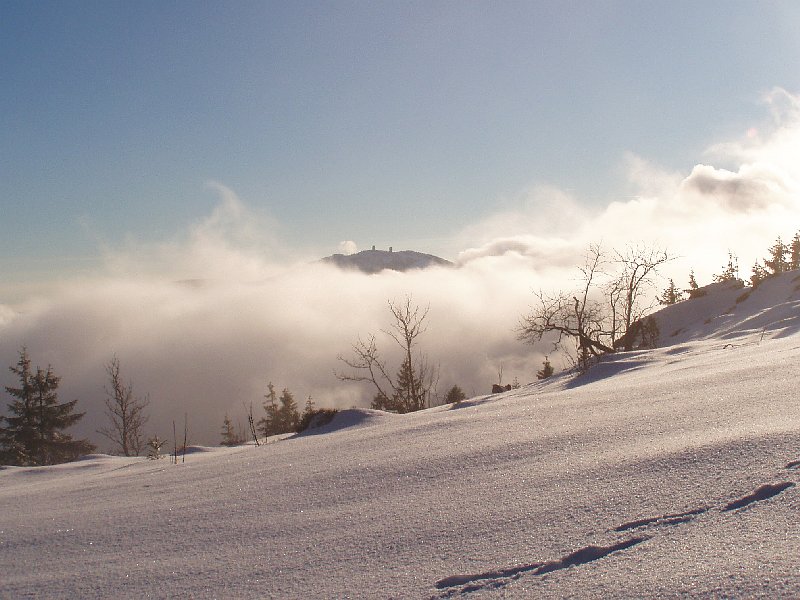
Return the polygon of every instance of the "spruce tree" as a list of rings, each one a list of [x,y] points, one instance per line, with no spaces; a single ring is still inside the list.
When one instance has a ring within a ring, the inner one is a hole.
[[[681,293],[676,287],[674,283],[673,279],[669,278],[669,285],[663,292],[659,299],[659,303],[663,305],[671,305],[675,304],[681,300]]]
[[[794,236],[790,245],[790,264],[789,266],[790,270],[795,270],[800,269],[800,232],[797,232]]]
[[[36,427],[34,417],[34,377],[31,371],[31,362],[26,349],[22,348],[17,366],[8,368],[19,378],[19,388],[5,387],[6,391],[16,399],[8,406],[8,410],[16,416],[0,417],[0,422],[5,421],[8,427],[0,427],[0,444],[2,444],[2,462],[6,464],[23,465],[33,464],[32,449],[35,445],[36,435]]]
[[[300,421],[300,417],[298,411],[296,403],[291,392],[285,387],[279,399],[281,405],[279,410],[280,416],[280,425],[281,429],[280,433],[288,433],[296,431]]]
[[[306,401],[306,403],[303,415],[308,414],[314,411],[315,405],[311,396],[312,395],[309,395]]]
[[[221,432],[222,439],[220,445],[232,447],[241,444],[243,441],[234,429],[232,423],[227,414],[224,416],[223,426]]]
[[[462,401],[466,399],[466,395],[458,385],[454,385],[448,392],[444,401],[449,404],[458,404]]]
[[[782,241],[780,235],[773,246],[768,249],[769,257],[764,260],[764,264],[770,275],[776,275],[789,270],[790,263],[786,260],[786,255],[789,254],[789,249]]]
[[[47,465],[70,461],[93,451],[96,447],[86,440],[75,440],[63,430],[77,423],[85,413],[74,413],[77,400],[63,403],[58,402],[57,389],[61,378],[56,376],[49,365],[46,371],[38,367],[33,372],[27,350],[23,347],[17,365],[8,368],[19,378],[19,387],[5,387],[6,391],[14,398],[7,408],[12,416],[1,417],[8,426],[0,428],[0,440],[3,446],[4,459],[13,464],[26,465]]]
[[[727,265],[723,266],[723,270],[721,274],[713,276],[713,281],[718,282],[737,281],[739,277],[738,272],[738,257],[728,250],[728,260]]]
[[[394,396],[394,402],[397,412],[404,413],[413,412],[425,408],[425,399],[422,392],[424,388],[422,380],[418,376],[416,371],[407,358],[401,366],[396,378],[396,388]]]
[[[705,291],[701,292],[697,283],[693,269],[691,269],[689,277],[689,288],[683,291],[688,294],[690,300],[691,299],[703,296]]]
[[[750,279],[752,287],[755,288],[769,276],[769,274],[763,266],[757,260],[752,267],[752,274]]]
[[[267,415],[259,420],[257,426],[258,432],[266,437],[279,433],[280,425],[280,417],[277,404],[277,395],[272,382],[268,382],[268,391],[265,397],[264,409]]]
[[[542,369],[538,371],[536,375],[538,380],[542,380],[548,378],[553,375],[554,369],[549,361],[548,357],[545,356]]]

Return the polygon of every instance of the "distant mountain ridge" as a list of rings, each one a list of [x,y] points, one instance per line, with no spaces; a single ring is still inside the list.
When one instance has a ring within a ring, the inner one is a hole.
[[[450,267],[454,266],[452,262],[433,255],[407,250],[395,252],[390,249],[390,251],[378,250],[372,249],[348,255],[336,254],[323,258],[321,262],[331,264],[343,269],[356,270],[370,274],[377,273],[387,269],[401,272],[432,267]]]

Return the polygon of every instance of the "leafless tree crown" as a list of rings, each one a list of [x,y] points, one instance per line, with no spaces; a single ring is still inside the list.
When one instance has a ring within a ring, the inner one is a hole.
[[[628,350],[634,341],[626,335],[651,306],[643,302],[654,283],[659,267],[671,259],[666,251],[642,245],[634,247],[630,246],[623,251],[614,251],[610,260],[598,244],[591,244],[587,252],[584,265],[579,268],[581,275],[577,289],[571,292],[560,291],[553,294],[535,293],[536,301],[530,312],[522,317],[518,329],[518,338],[529,343],[535,343],[552,334],[556,348],[564,349],[563,342],[569,338],[576,343],[578,365],[584,367],[592,356],[613,352],[620,348]]]
[[[142,428],[148,420],[145,410],[150,402],[149,397],[134,397],[132,382],[124,383],[120,371],[120,362],[116,354],[106,366],[106,371],[109,378],[109,386],[105,387],[106,397],[104,401],[109,422],[109,426],[99,430],[99,433],[113,442],[123,456],[139,456],[144,447]]]
[[[397,374],[393,377],[387,368],[386,360],[380,355],[375,336],[371,334],[365,338],[359,336],[352,348],[352,354],[348,358],[339,354],[338,359],[350,369],[345,373],[336,372],[336,377],[343,381],[367,382],[371,384],[376,392],[373,407],[402,413],[415,411],[426,407],[436,380],[436,369],[432,368],[424,355],[418,352],[418,339],[426,330],[426,320],[430,306],[423,308],[415,304],[410,296],[406,296],[403,302],[389,301],[388,305],[392,320],[390,327],[381,331],[395,342],[402,352],[403,360]]]

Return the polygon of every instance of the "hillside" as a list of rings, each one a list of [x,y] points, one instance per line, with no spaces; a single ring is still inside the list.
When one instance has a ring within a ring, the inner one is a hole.
[[[231,449],[198,448],[181,464],[93,455],[77,463],[46,468],[4,468],[0,481],[0,597],[395,598],[464,598],[800,597],[800,538],[797,522],[800,500],[800,398],[795,380],[800,364],[795,273],[771,280],[737,303],[744,290],[710,289],[708,295],[660,311],[663,348],[616,354],[576,380],[563,374],[501,395],[475,397],[456,407],[439,407],[404,416],[365,410],[344,410],[321,433]]]
[[[337,254],[324,258],[320,262],[332,264],[340,268],[357,270],[370,274],[379,272],[388,269],[402,272],[417,269],[423,269],[435,266],[454,266],[451,262],[433,255],[407,250],[395,252],[373,249],[348,255]]]

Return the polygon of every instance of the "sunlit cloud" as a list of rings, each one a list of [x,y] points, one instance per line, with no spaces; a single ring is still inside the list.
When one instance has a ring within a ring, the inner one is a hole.
[[[470,227],[465,235],[481,242],[461,252],[461,263],[489,256],[515,255],[527,257],[532,267],[538,269],[576,264],[588,243],[602,243],[609,248],[635,244],[645,241],[662,246],[681,259],[670,264],[665,273],[683,280],[691,268],[707,280],[721,268],[729,249],[740,257],[744,278],[755,260],[763,257],[766,247],[779,235],[790,237],[800,226],[800,106],[799,98],[777,87],[763,97],[772,119],[759,127],[758,135],[744,134],[742,138],[711,145],[704,156],[735,168],[729,169],[706,163],[696,165],[688,174],[668,171],[642,157],[629,152],[622,161],[631,189],[629,196],[611,202],[602,210],[590,213],[565,191],[541,187],[527,193],[535,200],[515,210],[504,211]]]
[[[339,253],[346,255],[350,255],[354,254],[358,252],[358,247],[354,241],[349,240],[340,242],[339,247]]]

